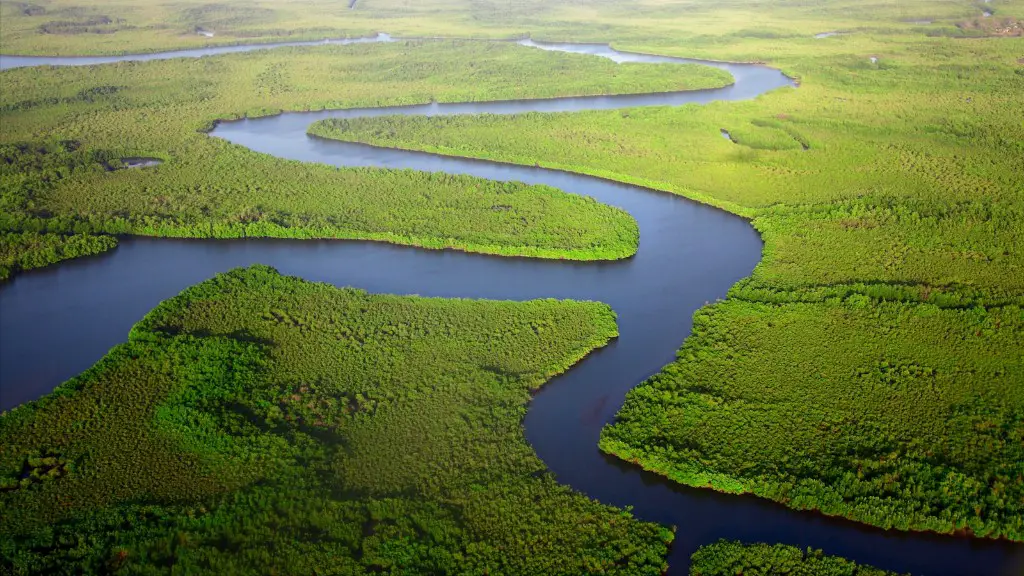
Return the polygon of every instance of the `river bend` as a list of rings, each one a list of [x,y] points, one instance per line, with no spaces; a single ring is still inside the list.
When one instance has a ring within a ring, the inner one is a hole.
[[[522,42],[534,48],[592,54],[619,62],[698,63],[726,69],[736,82],[724,88],[687,92],[445,104],[287,113],[271,117],[220,123],[211,135],[277,157],[349,167],[366,166],[423,170],[548,185],[625,209],[638,221],[641,237],[637,255],[623,261],[586,263],[499,257],[350,241],[124,239],[116,251],[22,274],[0,288],[0,410],[33,400],[93,364],[112,346],[124,340],[130,327],[159,302],[219,272],[256,263],[268,264],[289,275],[384,293],[518,300],[549,297],[598,300],[610,304],[618,315],[620,337],[544,387],[533,400],[524,423],[528,440],[559,481],[607,504],[632,507],[636,517],[679,527],[669,560],[672,574],[685,575],[689,556],[698,546],[723,538],[812,546],[882,568],[935,576],[1009,575],[1024,572],[1024,546],[944,536],[883,531],[843,520],[794,511],[765,500],[678,486],[597,451],[600,429],[614,417],[627,391],[671,361],[690,330],[693,311],[723,296],[731,285],[749,274],[761,257],[761,240],[748,222],[734,215],[669,194],[566,172],[338,142],[307,136],[306,127],[320,119],[396,115],[513,114],[692,104],[752,98],[767,91],[795,84],[778,71],[761,65],[712,62],[620,52],[603,45]],[[324,41],[208,48],[156,54],[79,58],[0,56],[0,68],[46,65],[78,65],[210,55],[284,46],[315,45]],[[393,40],[384,34],[373,38],[333,41],[341,43]]]

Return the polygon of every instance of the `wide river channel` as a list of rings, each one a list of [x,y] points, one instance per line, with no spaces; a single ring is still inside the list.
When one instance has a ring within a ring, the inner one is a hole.
[[[597,300],[610,304],[618,314],[620,337],[544,387],[532,401],[524,424],[528,440],[559,481],[604,503],[631,508],[640,519],[678,526],[670,558],[671,574],[686,575],[689,555],[699,546],[723,538],[810,546],[882,568],[921,575],[1004,576],[1024,574],[1024,545],[930,534],[885,531],[812,513],[794,511],[765,500],[682,487],[598,451],[599,430],[614,417],[627,391],[671,361],[690,331],[692,314],[701,306],[725,296],[730,286],[750,273],[761,257],[762,241],[746,220],[668,193],[557,171],[337,142],[308,136],[306,128],[317,119],[396,115],[510,114],[693,104],[750,98],[795,83],[777,70],[760,65],[711,62],[619,52],[603,45],[551,44],[523,40],[520,44],[542,49],[593,54],[619,62],[698,63],[728,70],[736,81],[726,88],[688,92],[411,106],[296,113],[219,124],[211,135],[277,157],[337,165],[412,169],[544,184],[623,208],[638,221],[641,237],[636,256],[616,262],[582,263],[499,257],[350,241],[124,239],[114,252],[22,274],[0,288],[0,410],[40,397],[97,361],[109,348],[126,339],[129,328],[159,302],[219,272],[256,263],[269,264],[285,274],[381,293],[519,300],[550,297]],[[0,57],[0,69],[45,65],[91,65],[122,61],[204,56],[289,45],[318,45],[325,41],[211,48],[119,57]],[[374,38],[330,42],[394,41],[384,33]]]

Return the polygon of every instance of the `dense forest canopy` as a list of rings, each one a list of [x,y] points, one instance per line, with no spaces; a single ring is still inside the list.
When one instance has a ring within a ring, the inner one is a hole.
[[[721,541],[701,547],[693,556],[690,571],[691,576],[773,576],[779,574],[794,576],[899,576],[895,573],[856,563],[840,557],[827,555],[818,550],[801,550],[795,547],[778,544],[746,544],[730,541]]]
[[[617,334],[613,311],[601,303],[544,300],[519,303],[388,296],[306,282],[258,266],[219,275],[163,303],[133,328],[130,338],[89,370],[41,400],[20,407],[0,417],[0,561],[18,573],[149,572],[166,569],[212,574],[323,573],[365,574],[399,570],[406,573],[661,574],[671,531],[590,500],[556,483],[522,437],[521,423],[530,392]]]

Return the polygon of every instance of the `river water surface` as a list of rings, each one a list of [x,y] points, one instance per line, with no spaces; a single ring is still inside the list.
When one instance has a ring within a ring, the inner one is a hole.
[[[337,142],[306,136],[308,124],[324,118],[394,115],[441,115],[482,113],[561,112],[744,99],[794,83],[778,71],[761,65],[716,63],[618,52],[603,45],[543,44],[527,40],[519,43],[536,48],[594,54],[621,62],[698,63],[724,68],[736,79],[726,88],[691,92],[412,106],[300,113],[218,124],[212,135],[274,156],[343,166],[369,166],[423,170],[549,185],[626,209],[638,222],[641,235],[639,252],[633,258],[614,262],[580,263],[485,256],[451,251],[434,251],[369,242],[264,240],[211,241],[128,238],[113,252],[19,275],[0,289],[0,410],[34,399],[96,362],[110,347],[125,340],[129,328],[159,302],[221,271],[256,263],[272,265],[285,274],[378,292],[432,296],[523,300],[549,297],[599,300],[610,304],[618,314],[620,337],[544,387],[532,402],[525,421],[526,437],[559,481],[605,503],[632,507],[636,517],[679,527],[670,558],[672,574],[685,575],[689,555],[700,545],[724,538],[811,546],[883,568],[932,575],[1018,575],[1024,572],[1024,547],[1007,543],[882,531],[849,522],[791,510],[758,498],[730,496],[678,486],[600,453],[596,447],[601,427],[613,418],[627,391],[670,361],[690,330],[693,311],[725,295],[731,285],[749,274],[761,256],[761,241],[749,223],[735,216],[670,194],[563,172]],[[0,68],[49,64],[66,65],[198,56],[274,47],[273,45],[223,47],[161,54],[103,58],[0,57]],[[392,41],[389,36],[354,41]]]

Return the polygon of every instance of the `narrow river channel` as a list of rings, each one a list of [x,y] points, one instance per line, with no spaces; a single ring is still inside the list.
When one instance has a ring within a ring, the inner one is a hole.
[[[110,347],[125,340],[130,327],[159,302],[193,284],[234,267],[262,263],[303,278],[388,293],[517,300],[552,297],[597,300],[610,304],[618,314],[620,337],[544,387],[533,400],[525,421],[526,437],[560,482],[603,502],[632,509],[636,517],[679,527],[670,559],[671,574],[686,575],[689,555],[699,546],[723,538],[812,546],[882,568],[931,576],[1024,574],[1024,545],[880,530],[811,513],[796,512],[768,501],[681,487],[597,451],[600,428],[613,418],[627,391],[668,363],[690,331],[692,313],[706,303],[724,297],[730,285],[749,274],[760,259],[762,242],[749,223],[738,217],[667,193],[558,171],[337,142],[308,136],[305,129],[314,121],[326,118],[396,115],[510,114],[692,104],[749,98],[794,83],[778,71],[761,65],[708,62],[619,52],[604,45],[550,44],[524,40],[519,43],[536,48],[593,54],[622,62],[697,63],[724,68],[734,76],[735,84],[719,89],[673,93],[425,105],[296,113],[219,124],[211,135],[273,156],[342,166],[367,166],[421,170],[544,184],[624,208],[638,221],[641,235],[639,252],[633,258],[615,262],[581,263],[498,257],[349,241],[124,239],[114,252],[20,275],[0,288],[0,410],[37,398],[98,360]],[[195,57],[278,46],[258,44],[134,56],[92,58],[0,57],[0,67],[88,64],[173,57]],[[394,41],[385,35],[339,42]]]

